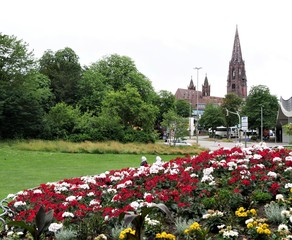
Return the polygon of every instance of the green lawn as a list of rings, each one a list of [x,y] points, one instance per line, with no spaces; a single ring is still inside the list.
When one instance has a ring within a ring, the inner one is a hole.
[[[0,199],[2,199],[10,193],[15,193],[19,191],[37,186],[42,183],[52,182],[68,178],[99,174],[108,170],[119,169],[130,167],[138,167],[140,163],[141,155],[129,154],[101,154],[71,153],[49,152],[20,150],[5,144],[0,144]],[[174,159],[179,155],[160,155],[163,161],[167,161]],[[149,163],[154,163],[156,155],[146,155]]]

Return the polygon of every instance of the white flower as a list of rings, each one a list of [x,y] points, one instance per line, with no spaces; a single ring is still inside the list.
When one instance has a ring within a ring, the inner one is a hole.
[[[288,210],[284,210],[282,211],[281,212],[281,216],[285,218],[290,216],[290,212]]]
[[[261,159],[262,157],[262,156],[258,154],[254,154],[253,157],[255,159]]]
[[[35,194],[41,194],[43,192],[39,189],[37,189],[32,192]]]
[[[87,184],[82,184],[78,186],[80,189],[90,189],[89,185]]]
[[[66,199],[67,202],[70,202],[76,200],[76,196],[68,196]]]
[[[97,178],[106,178],[106,174],[104,173],[102,173],[98,175]]]
[[[18,201],[14,203],[14,207],[16,208],[20,206],[25,206],[26,204],[27,203],[22,201]]]
[[[237,237],[238,236],[238,232],[235,230],[227,230],[223,232],[223,238]]]
[[[6,198],[10,199],[8,198],[14,198],[15,196],[15,194],[8,194]]]
[[[287,183],[286,185],[285,183],[285,188],[292,188],[292,183]]]
[[[127,181],[122,184],[118,184],[117,187],[117,189],[122,188],[126,188],[124,187],[131,186],[132,185],[132,181],[130,180]]]
[[[225,224],[221,224],[223,225],[218,225],[217,228],[219,229],[223,229],[225,226]]]
[[[137,210],[139,206],[139,203],[137,201],[133,201],[135,202],[130,203],[130,206],[135,210]]]
[[[277,178],[277,173],[270,171],[266,174],[269,176],[273,178]]]
[[[195,178],[200,176],[198,175],[194,173],[190,175],[191,178]]]
[[[210,175],[214,170],[214,168],[212,167],[208,168],[206,168],[203,170],[203,174],[206,175]]]
[[[279,157],[274,157],[273,160],[273,162],[281,162],[283,160]]]
[[[48,230],[55,233],[60,229],[64,226],[63,225],[61,222],[60,224],[56,223],[51,223],[49,227],[48,226]]]
[[[281,194],[277,194],[276,196],[276,200],[281,201],[285,200],[284,199],[284,196]]]
[[[183,170],[186,171],[190,171],[194,168],[190,167],[187,167]]]
[[[285,224],[280,224],[278,227],[278,231],[286,231],[284,232],[288,231],[288,226]]]
[[[84,176],[80,178],[82,179],[81,180],[85,182],[85,183],[89,183],[96,184],[96,181],[94,176]]]
[[[248,219],[245,221],[246,226],[249,222],[250,223],[254,222],[254,219],[252,218]]]
[[[73,219],[74,215],[75,214],[68,212],[64,212],[62,215],[63,218],[70,217],[72,217]]]
[[[100,205],[100,201],[95,199],[94,199],[90,201],[89,206],[96,205]]]

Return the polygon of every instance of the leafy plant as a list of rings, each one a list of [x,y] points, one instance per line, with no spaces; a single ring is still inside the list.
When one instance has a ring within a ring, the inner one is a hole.
[[[54,210],[50,210],[50,211],[46,213],[45,209],[41,206],[39,210],[36,215],[35,220],[35,224],[32,225],[32,226],[27,223],[23,221],[12,221],[8,223],[7,224],[7,225],[12,227],[13,226],[19,227],[29,232],[30,232],[33,237],[34,240],[39,240],[43,232],[48,228],[51,223],[53,219],[53,216]]]
[[[257,191],[257,190],[253,192],[252,195],[252,200],[256,201],[260,203],[265,203],[271,200],[273,197],[271,193],[267,192]]]
[[[264,212],[265,210],[266,215],[269,220],[270,221],[274,223],[281,223],[284,219],[284,218],[281,213],[282,211],[286,210],[286,207],[282,206],[281,206],[275,202],[271,202],[271,203],[265,205],[264,208]]]
[[[124,224],[127,225],[133,224],[135,230],[134,234],[130,232],[127,233],[127,239],[132,240],[141,240],[142,238],[142,233],[145,221],[146,216],[152,211],[156,208],[157,208],[164,212],[169,217],[171,217],[171,213],[168,208],[164,204],[160,203],[158,204],[152,203],[150,207],[145,206],[141,208],[141,213],[121,213],[120,215],[120,219],[124,218]]]

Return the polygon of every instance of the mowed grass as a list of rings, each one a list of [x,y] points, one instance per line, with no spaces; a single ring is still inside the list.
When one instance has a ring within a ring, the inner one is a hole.
[[[109,170],[113,170],[131,167],[139,167],[140,161],[142,155],[146,156],[149,163],[153,163],[157,155],[161,157],[163,161],[168,161],[177,157],[187,155],[182,152],[174,154],[160,154],[155,150],[156,155],[153,152],[144,150],[140,153],[119,153],[118,149],[113,150],[118,153],[105,153],[101,154],[91,153],[80,153],[69,144],[70,152],[59,152],[63,150],[57,149],[53,150],[48,148],[51,142],[42,142],[42,145],[47,148],[44,151],[36,142],[36,149],[32,148],[33,145],[30,141],[27,146],[30,146],[30,150],[26,150],[25,143],[0,143],[0,199],[5,198],[8,194],[17,192],[26,189],[35,187],[43,183],[59,181],[67,178],[71,178],[89,175],[95,175]],[[122,152],[126,152],[126,144],[119,148]],[[58,142],[52,145],[58,145]],[[102,150],[96,151],[107,152]]]

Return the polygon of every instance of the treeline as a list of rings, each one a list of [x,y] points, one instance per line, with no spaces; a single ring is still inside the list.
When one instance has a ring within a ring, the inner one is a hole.
[[[45,51],[40,59],[35,59],[33,52],[28,51],[28,44],[14,36],[10,36],[0,33],[0,139],[61,139],[73,141],[82,141],[86,140],[97,141],[115,140],[122,142],[154,142],[158,137],[163,119],[163,115],[171,110],[183,118],[189,115],[189,103],[182,101],[176,101],[173,94],[164,90],[156,93],[150,80],[136,68],[134,61],[128,57],[115,54],[107,56],[88,66],[80,66],[78,55],[69,47],[54,52],[50,50]]]

